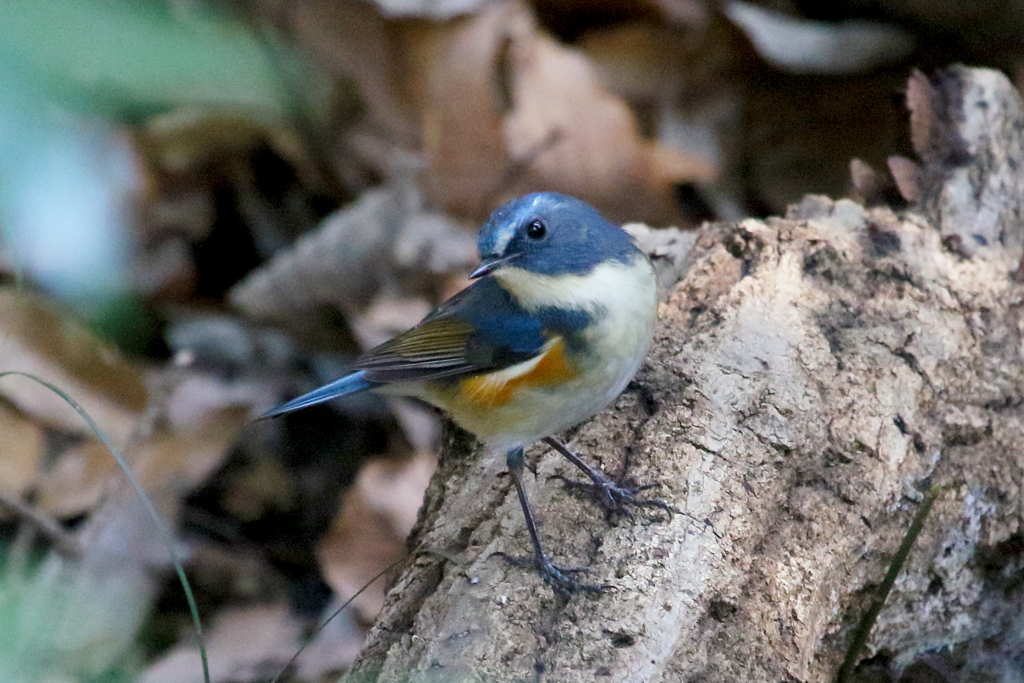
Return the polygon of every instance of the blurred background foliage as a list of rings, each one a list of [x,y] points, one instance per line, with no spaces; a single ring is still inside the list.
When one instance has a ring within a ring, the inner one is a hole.
[[[430,307],[462,287],[475,258],[474,230],[498,203],[529,190],[558,190],[592,201],[612,219],[697,230],[703,222],[779,213],[807,192],[902,204],[890,172],[908,168],[904,84],[911,68],[934,69],[956,61],[1002,69],[1019,84],[1024,56],[1024,4],[1013,0],[720,1],[716,0],[11,0],[0,5],[0,369],[33,372],[72,394],[126,453],[177,534],[205,616],[215,681],[264,681],[290,658],[316,621],[401,555],[437,455],[437,415],[413,403],[358,397],[263,424],[249,421],[269,407],[341,374],[360,351],[415,323]],[[200,662],[180,593],[163,549],[111,458],[66,405],[25,380],[0,379],[0,678],[5,681],[197,681]],[[351,662],[384,597],[376,584],[323,633],[290,670],[291,680],[331,680]]]

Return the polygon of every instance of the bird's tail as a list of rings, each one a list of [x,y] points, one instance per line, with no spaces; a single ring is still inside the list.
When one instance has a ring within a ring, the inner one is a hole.
[[[272,409],[261,415],[259,419],[271,418],[334,399],[338,397],[372,388],[378,384],[364,379],[366,371],[358,371],[341,378]]]

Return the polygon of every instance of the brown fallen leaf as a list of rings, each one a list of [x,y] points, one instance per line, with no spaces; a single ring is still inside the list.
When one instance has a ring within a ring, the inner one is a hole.
[[[206,636],[206,648],[210,663],[210,683],[223,683],[241,681],[267,681],[277,675],[302,644],[303,633],[307,625],[296,617],[285,602],[224,608],[220,610]],[[331,622],[302,653],[295,662],[302,680],[317,680],[330,672],[338,672],[350,666],[362,643],[362,633],[343,612]],[[138,677],[139,683],[193,683],[203,680],[199,649],[194,643],[179,644]]]
[[[494,3],[475,15],[439,25],[410,24],[405,35],[410,54],[408,81],[423,122],[423,145],[428,166],[422,178],[426,196],[453,213],[479,220],[503,200],[534,190],[555,190],[581,197],[606,212],[612,220],[643,219],[656,223],[679,221],[672,191],[674,183],[709,179],[714,170],[703,158],[684,155],[642,137],[635,116],[623,99],[609,91],[584,53],[561,43],[542,31],[528,5],[514,0]]]
[[[922,170],[915,162],[905,157],[895,155],[888,158],[887,165],[901,196],[908,202],[915,203],[921,199]]]
[[[408,144],[416,138],[409,103],[400,86],[399,72],[402,55],[396,48],[395,27],[371,3],[348,0],[268,0],[264,5],[277,4],[273,15],[279,21],[288,22],[293,36],[315,55],[320,65],[340,80],[351,80],[356,86],[373,126],[384,131],[386,136]]]
[[[440,276],[469,270],[476,261],[475,240],[472,234],[439,215],[423,210],[416,192],[407,188],[386,187],[365,192],[359,200],[325,219],[319,227],[251,273],[231,290],[231,302],[248,315],[262,320],[291,321],[298,318],[308,321],[312,314],[326,306],[330,306],[355,316],[372,303],[382,291],[401,291],[425,297]]]
[[[476,14],[441,24],[413,22],[402,25],[402,42],[408,54],[405,73],[408,88],[421,120],[422,151],[427,167],[421,178],[426,197],[456,215],[480,221],[492,208],[489,204],[507,172],[510,162],[503,131],[502,117],[509,105],[499,79],[503,51],[511,26],[533,21],[529,11],[521,3],[505,0],[491,4]]]
[[[209,626],[205,644],[210,664],[210,683],[226,681],[254,681],[272,678],[300,646],[301,624],[289,613],[288,606],[284,603],[231,608],[219,611],[213,624]],[[203,680],[199,649],[193,645],[179,645],[147,669],[140,677],[140,683],[190,683]]]
[[[634,218],[656,223],[677,222],[680,218],[673,205],[672,183],[710,177],[710,165],[689,159],[640,138],[636,117],[623,101],[602,86],[594,69],[582,53],[562,45],[535,29],[518,31],[513,37],[508,53],[513,108],[505,120],[505,138],[511,158],[524,158],[546,137],[558,132],[559,139],[537,155],[523,184],[532,189],[553,189],[588,200],[616,219]],[[521,193],[518,185],[513,194]]]
[[[907,81],[906,88],[906,101],[907,107],[910,112],[910,132],[912,146],[917,153],[926,163],[931,160],[932,152],[932,147],[935,143],[933,136],[937,135],[941,126],[935,110],[938,95],[925,74],[915,68]]]
[[[857,157],[850,160],[850,173],[851,181],[856,198],[860,203],[871,204],[869,198],[879,195],[884,184],[885,178],[868,164]]]
[[[401,462],[390,458],[369,461],[361,470],[353,487],[343,493],[340,511],[331,528],[318,545],[317,555],[322,571],[328,583],[343,600],[352,596],[377,574],[404,554],[404,541],[413,526],[429,480],[437,464],[434,455],[418,454]],[[372,621],[383,605],[385,581],[377,581],[354,600],[353,606],[365,621]]]
[[[41,296],[9,288],[0,288],[0,371],[19,371],[33,374],[61,388],[83,407],[116,444],[123,445],[146,405],[148,394],[141,371],[64,311]],[[47,389],[25,378],[5,377],[0,382],[0,392],[28,415],[48,425],[75,433],[85,433],[88,427],[70,405]]]
[[[0,493],[13,498],[19,498],[34,478],[45,448],[45,438],[42,428],[0,402]],[[5,518],[8,512],[4,507],[0,505],[0,518]]]
[[[151,492],[164,490],[187,491],[202,482],[221,462],[249,416],[249,407],[229,407],[209,415],[204,423],[192,428],[181,428],[171,431],[166,428],[157,429],[149,438],[137,445],[126,455],[144,487]],[[111,488],[123,486],[123,474],[111,455],[101,443],[92,439],[61,454],[54,467],[39,476],[37,488],[37,507],[55,517],[68,517],[91,511]]]
[[[890,157],[887,161],[888,172],[877,170],[863,160],[856,157],[850,160],[851,198],[867,206],[883,206],[902,207],[909,201],[917,201],[904,193],[912,188],[902,186],[900,181],[909,181],[911,176],[900,177],[900,173],[905,170],[912,170],[914,178],[919,173],[915,164],[900,157]],[[913,169],[903,166],[903,162],[909,163]]]
[[[162,173],[183,174],[198,168],[207,167],[217,159],[232,155],[241,156],[263,144],[269,144],[283,159],[287,159],[296,168],[312,176],[313,172],[309,170],[309,160],[304,156],[302,146],[292,129],[263,120],[224,113],[212,112],[206,108],[181,108],[150,118],[136,134],[138,149],[153,169]]]
[[[284,601],[276,603],[229,607],[219,611],[208,631],[206,641],[211,683],[271,680],[300,648],[307,624],[295,616]],[[343,613],[331,622],[296,662],[302,680],[315,680],[331,671],[340,671],[352,663],[362,643],[364,633]],[[199,649],[192,643],[178,645],[147,669],[138,679],[139,683],[195,683],[202,680]]]
[[[655,23],[635,21],[588,31],[580,40],[580,48],[593,63],[604,84],[615,92],[634,102],[654,102],[677,82],[689,74],[679,72],[679,66],[687,57],[687,44],[681,38],[681,33]]]

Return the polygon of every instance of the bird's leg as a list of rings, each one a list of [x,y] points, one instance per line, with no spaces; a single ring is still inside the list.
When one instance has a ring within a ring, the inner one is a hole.
[[[544,437],[543,441],[561,454],[588,477],[592,483],[570,480],[560,476],[558,477],[571,486],[591,492],[610,518],[615,515],[628,517],[632,516],[627,506],[661,509],[671,514],[676,511],[665,501],[658,499],[641,500],[635,495],[642,491],[660,486],[657,484],[650,484],[639,486],[631,486],[619,485],[588,465],[559,440],[552,436]]]
[[[579,568],[566,568],[555,564],[544,552],[539,537],[534,517],[529,504],[523,482],[524,457],[523,448],[517,448],[508,452],[506,458],[507,467],[513,479],[534,549],[534,557],[532,561],[506,556],[508,561],[519,566],[527,565],[536,567],[544,580],[553,590],[560,600],[567,601],[571,594],[581,590],[593,593],[601,593],[602,587],[581,583],[570,575],[583,570]]]

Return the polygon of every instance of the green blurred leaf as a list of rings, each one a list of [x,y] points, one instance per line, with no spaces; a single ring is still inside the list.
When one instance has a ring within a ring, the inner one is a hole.
[[[22,72],[66,104],[123,116],[141,116],[184,104],[243,110],[256,115],[283,118],[288,111],[286,91],[280,73],[301,74],[297,60],[281,49],[270,49],[244,24],[207,9],[182,9],[180,4],[135,0],[8,0],[0,4],[0,66]],[[313,78],[307,71],[301,78]]]

